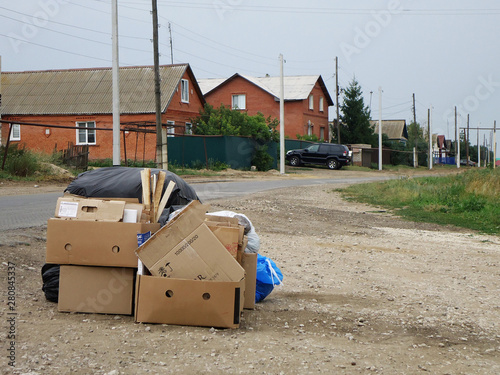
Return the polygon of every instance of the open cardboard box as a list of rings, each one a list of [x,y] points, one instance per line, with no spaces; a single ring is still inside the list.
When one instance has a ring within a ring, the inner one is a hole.
[[[235,328],[239,326],[241,313],[244,305],[245,285],[245,271],[232,255],[226,249],[204,222],[207,206],[202,205],[197,201],[193,201],[135,251],[137,255],[151,275],[138,274],[136,282],[136,297],[135,320],[141,322]]]
[[[60,272],[58,310],[64,312],[98,313],[132,315],[133,313],[133,301],[135,269],[131,268],[97,267],[87,266],[83,266],[61,265]]]
[[[46,263],[121,267],[137,267],[137,258],[134,252],[137,248],[137,234],[157,231],[160,227],[160,223],[148,223],[140,222],[143,205],[139,204],[137,200],[88,199],[83,197],[65,196],[58,199],[55,217],[48,220],[47,229]],[[127,209],[132,210],[131,223],[121,221]]]

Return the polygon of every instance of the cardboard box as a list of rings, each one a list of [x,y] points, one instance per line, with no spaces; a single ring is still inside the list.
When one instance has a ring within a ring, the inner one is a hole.
[[[81,221],[52,218],[47,221],[46,263],[101,266],[118,267],[137,267],[137,257],[134,253],[138,246],[137,239],[137,233],[154,232],[160,228],[160,223],[152,224],[113,222]]]
[[[207,215],[205,222],[204,222],[233,257],[237,259],[238,246],[243,240],[244,228],[238,224],[237,219],[233,218],[225,217],[220,217],[211,215]],[[230,219],[231,221],[225,219]]]
[[[245,286],[245,281],[233,282],[223,282],[176,279],[142,275],[138,275],[136,281],[135,322],[152,323],[229,328],[238,328],[243,307],[243,298]]]
[[[131,315],[133,312],[133,303],[134,281],[135,269],[127,268],[94,267],[82,266],[73,266],[63,265],[60,269],[59,294],[58,310],[65,312],[99,313]]]
[[[55,218],[61,218],[69,220],[92,221],[106,221],[117,222],[122,220],[126,202],[122,201],[95,199],[89,199],[81,197],[67,196],[58,198],[55,214]]]
[[[243,253],[241,264],[245,271],[245,288],[244,309],[255,309],[256,281],[257,253]]]
[[[244,278],[244,270],[236,260],[230,254],[208,227],[204,223],[204,217],[206,208],[197,201],[193,201],[179,214],[166,225],[155,233],[152,237],[136,250],[136,254],[149,270],[153,276],[170,277],[184,279],[238,282]]]

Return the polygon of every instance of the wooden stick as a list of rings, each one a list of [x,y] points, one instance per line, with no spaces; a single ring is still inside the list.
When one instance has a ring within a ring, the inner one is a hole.
[[[166,172],[164,171],[159,171],[154,194],[153,204],[155,215],[154,217],[156,218],[158,211],[161,198],[166,177]]]
[[[155,222],[158,222],[163,211],[172,192],[176,185],[174,181],[170,181],[165,192],[165,193],[162,198],[157,211],[155,219]]]
[[[142,195],[142,202],[145,206],[146,209],[150,209],[151,203],[151,186],[150,182],[151,174],[150,168],[146,168],[142,170],[141,171]]]

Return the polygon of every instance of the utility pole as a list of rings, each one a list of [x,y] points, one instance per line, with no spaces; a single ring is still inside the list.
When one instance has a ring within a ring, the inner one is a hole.
[[[469,120],[470,118],[468,113],[467,118],[467,130],[465,139],[466,149],[466,154],[467,164],[468,166],[469,156]]]
[[[341,144],[340,124],[339,111],[339,93],[338,74],[338,58],[337,56],[335,60],[336,64],[336,109],[337,129],[337,144]]]
[[[416,118],[416,112],[415,99],[415,95],[413,92],[413,116],[414,120],[415,134],[415,148],[419,147],[418,146],[418,132]]]
[[[113,104],[112,107],[113,115],[112,113],[113,123],[112,129],[113,138],[112,142],[113,146],[113,166],[121,166],[120,153],[120,109],[119,86],[119,66],[118,43],[118,11],[117,0],[112,0],[112,100]]]
[[[431,110],[429,107],[428,112],[428,127],[429,147],[429,159],[428,163],[429,169],[430,171],[433,167],[433,163],[432,156],[433,158],[432,151],[432,143],[431,124]]]
[[[285,174],[285,143],[284,136],[285,138],[284,119],[284,80],[283,59],[283,55],[281,54],[279,55],[280,65],[280,174]]]
[[[481,149],[480,142],[480,129],[479,131],[480,126],[480,124],[477,129],[477,138],[478,156],[478,167],[482,166],[481,165],[481,158],[480,147]]]
[[[493,140],[493,169],[495,169],[496,165],[496,157],[497,159],[496,150],[497,146],[496,141],[496,119],[494,122]]]
[[[157,6],[157,0],[152,0],[153,35],[154,63],[154,79],[155,101],[156,123],[156,161],[157,167],[164,169],[168,169],[167,152],[163,156],[162,150],[163,142],[162,131],[161,108],[161,95],[160,84],[159,61],[158,21]]]
[[[171,64],[174,64],[173,51],[173,42],[172,37],[171,24],[169,21],[168,26],[169,32],[170,44],[171,60]]]
[[[382,169],[382,88],[380,85],[379,90],[379,138],[378,136],[379,144],[379,150],[378,154],[379,158],[379,171],[383,170]]]
[[[457,108],[455,105],[455,154],[456,164],[457,168],[460,168],[459,141],[457,126]]]

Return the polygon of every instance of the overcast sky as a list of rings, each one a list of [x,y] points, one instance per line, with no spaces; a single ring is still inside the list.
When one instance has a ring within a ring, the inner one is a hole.
[[[339,87],[346,88],[355,75],[363,90],[366,105],[371,107],[372,119],[379,119],[379,87],[382,87],[382,118],[413,120],[412,93],[416,96],[417,121],[427,128],[428,109],[431,108],[432,132],[454,139],[454,106],[458,108],[460,127],[464,127],[469,113],[471,128],[492,128],[494,120],[500,120],[500,2],[496,0],[307,0],[157,0],[159,14],[160,64],[171,63],[169,23],[171,27],[174,63],[190,63],[196,78],[215,78],[228,77],[236,73],[258,76],[279,76],[279,53],[284,54],[286,75],[322,75],[335,102],[335,57],[339,57]],[[111,0],[0,0],[0,50],[3,71],[12,71],[104,67],[111,67]],[[120,66],[153,65],[151,0],[118,0]],[[482,130],[479,143],[490,143],[492,130]],[[472,144],[476,144],[477,134],[475,129],[470,136]],[[335,107],[330,107],[330,119],[335,118]]]

